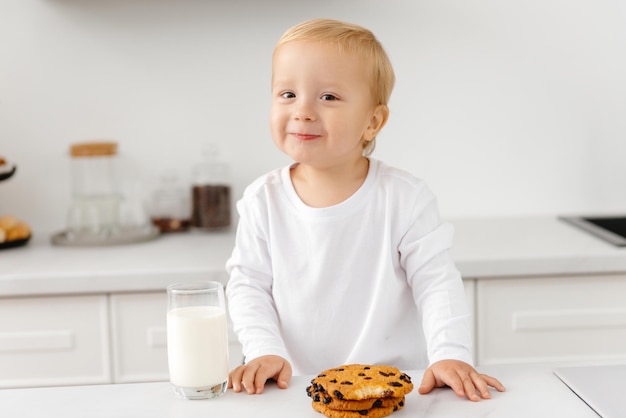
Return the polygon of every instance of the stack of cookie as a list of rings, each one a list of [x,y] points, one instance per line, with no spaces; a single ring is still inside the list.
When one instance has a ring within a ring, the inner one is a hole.
[[[312,398],[312,408],[330,418],[385,417],[404,406],[405,396],[413,390],[413,384],[409,376],[392,366],[352,364],[323,371],[311,381],[311,385],[306,388],[307,395]]]

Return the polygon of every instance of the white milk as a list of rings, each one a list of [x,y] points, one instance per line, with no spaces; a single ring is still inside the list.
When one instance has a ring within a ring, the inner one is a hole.
[[[193,388],[205,387],[220,384],[228,379],[228,353],[226,312],[223,308],[207,306],[195,306],[174,309],[168,312],[167,321],[168,356],[170,376],[170,381],[175,385],[180,387]]]

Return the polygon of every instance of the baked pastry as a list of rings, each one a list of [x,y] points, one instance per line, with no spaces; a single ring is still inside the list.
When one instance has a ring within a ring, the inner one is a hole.
[[[26,223],[22,222],[19,222],[16,224],[6,232],[6,240],[11,241],[28,238],[31,233],[30,227]]]
[[[26,223],[21,221],[15,217],[6,215],[4,216],[0,216],[0,243],[17,240],[29,238],[31,234],[31,229]]]
[[[0,216],[0,228],[5,230],[6,231],[7,231],[16,225],[19,221],[16,217],[7,215],[3,216]]]
[[[367,409],[357,410],[342,410],[334,409],[320,402],[312,402],[313,409],[330,418],[361,418],[365,417],[374,418],[385,417],[400,409],[404,406],[404,397],[401,401],[394,398],[397,402],[393,405],[384,407],[375,407]]]
[[[306,388],[307,395],[312,398],[312,405],[313,409],[329,417],[336,418],[345,418],[361,416],[378,417],[384,417],[403,407],[405,400],[405,395],[411,392],[414,386],[409,376],[393,366],[376,365],[350,364],[323,371],[311,381],[311,385]]]
[[[372,398],[401,397],[411,392],[414,387],[410,377],[393,366],[352,364],[325,370],[311,381],[313,388],[318,387],[318,391],[330,393],[339,399],[352,400],[359,400]]]
[[[394,397],[378,398],[371,398],[360,400],[347,400],[334,397],[327,393],[316,392],[309,394],[308,391],[312,390],[312,386],[307,387],[307,394],[312,398],[313,402],[318,402],[327,406],[331,409],[351,411],[358,411],[376,408],[384,408],[396,406],[404,403],[404,397],[398,398]]]

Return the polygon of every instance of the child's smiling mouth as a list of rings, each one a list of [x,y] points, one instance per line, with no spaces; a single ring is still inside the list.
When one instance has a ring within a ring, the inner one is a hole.
[[[314,140],[320,138],[320,135],[315,134],[299,133],[295,132],[290,134],[290,135],[299,140],[305,141],[309,141]]]

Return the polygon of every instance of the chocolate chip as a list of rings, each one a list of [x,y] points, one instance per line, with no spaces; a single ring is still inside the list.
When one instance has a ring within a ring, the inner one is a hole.
[[[337,380],[336,379],[332,379],[331,381],[330,379],[330,383],[337,383]]]
[[[400,407],[403,407],[404,405],[404,401],[400,401],[399,404]]]
[[[370,380],[373,378],[371,377],[367,376],[369,377],[365,377],[364,380]]]
[[[368,366],[364,367],[364,370],[368,370],[372,369]]]
[[[387,384],[394,387],[403,387],[403,384],[399,382],[388,382]]]
[[[323,400],[323,404],[328,404],[332,402],[332,397],[326,396]]]
[[[389,374],[381,371],[379,371],[379,374],[385,377],[389,377]]]
[[[370,411],[366,410],[359,410],[358,412],[359,414],[364,416],[369,414],[367,413]]]
[[[320,397],[319,393],[316,393],[313,397],[313,401],[316,402],[320,402]]]
[[[411,380],[410,376],[406,375],[407,374],[404,374],[400,375],[399,379],[405,381],[409,383],[411,382]]]
[[[332,393],[334,393],[335,397],[339,398],[338,399],[342,400],[344,399],[344,395],[338,390],[336,390]]]
[[[346,385],[353,385],[353,383],[349,381],[343,381],[339,384]]]
[[[377,408],[382,406],[382,400],[380,399],[378,399],[373,403],[372,408]]]

